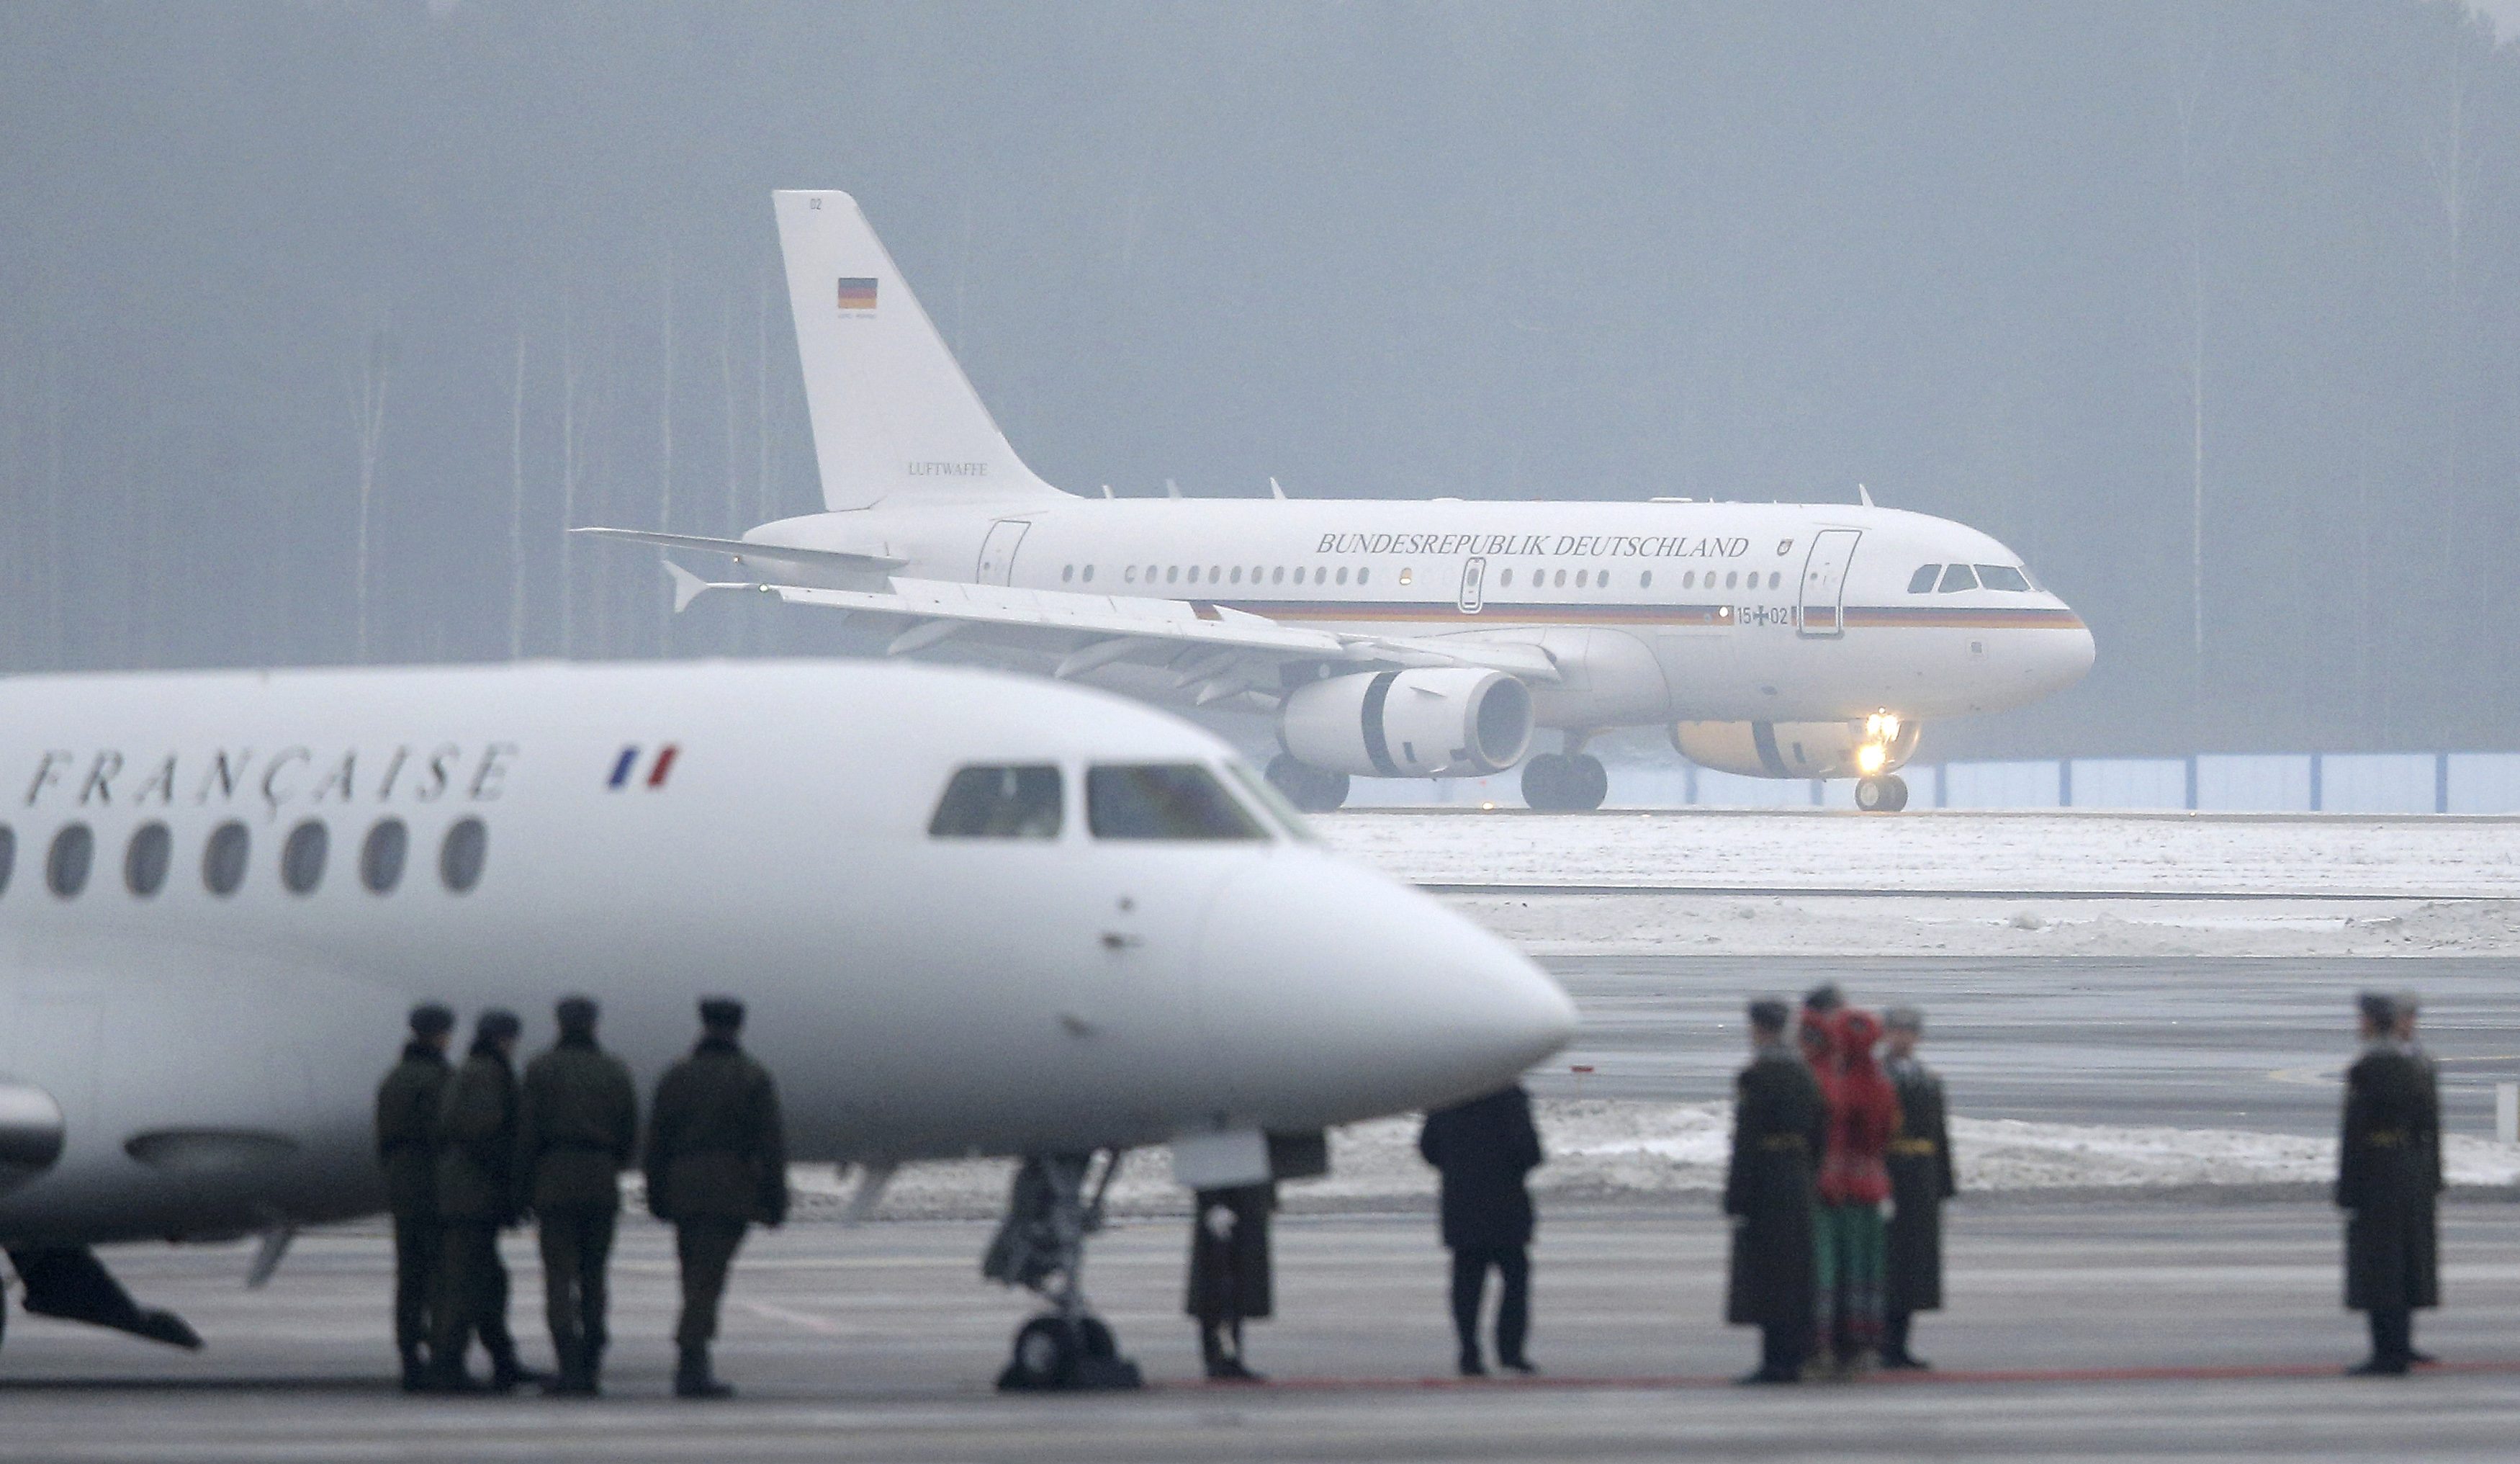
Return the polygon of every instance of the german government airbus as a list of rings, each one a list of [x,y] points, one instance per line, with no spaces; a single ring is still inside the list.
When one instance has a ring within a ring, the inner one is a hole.
[[[2072,684],[2093,663],[2093,638],[2080,618],[1993,537],[1953,522],[1859,503],[1328,501],[1086,498],[1057,490],[1025,468],[994,422],[850,195],[827,191],[774,195],[826,511],[754,526],[736,540],[610,527],[585,531],[726,557],[735,573],[708,580],[673,565],[678,609],[703,591],[744,589],[877,619],[897,657],[935,650],[1066,678],[1087,677],[1157,701],[1273,715],[1282,749],[1266,775],[1303,808],[1326,810],[1345,801],[1350,777],[1486,777],[1520,764],[1524,798],[1535,808],[1599,807],[1608,776],[1585,743],[1609,727],[1664,725],[1679,753],[1708,767],[1775,779],[1857,777],[1860,807],[1895,811],[1908,797],[1897,770],[1914,752],[1923,721],[2016,708]],[[1538,728],[1560,734],[1560,749],[1531,755]]]
[[[415,1001],[517,1008],[539,1046],[554,998],[582,990],[604,1003],[607,1039],[648,1083],[691,1041],[695,996],[730,989],[754,1009],[752,1047],[782,1081],[796,1157],[863,1164],[874,1186],[905,1160],[988,1153],[1040,1162],[1046,1263],[1024,1276],[1056,1304],[1020,1336],[1015,1366],[1029,1382],[1056,1383],[1109,1349],[1075,1284],[1101,1178],[1130,1147],[1170,1145],[1179,1178],[1244,1184],[1318,1165],[1325,1127],[1493,1091],[1566,1041],[1576,1019],[1564,992],[1514,951],[1430,899],[1327,852],[1257,773],[1210,735],[1105,693],[957,668],[821,662],[22,677],[0,691],[0,1233],[31,1311],[196,1345],[182,1320],[134,1302],[91,1250],[101,1242],[263,1236],[255,1271],[268,1275],[294,1228],[381,1209],[370,1096]]]

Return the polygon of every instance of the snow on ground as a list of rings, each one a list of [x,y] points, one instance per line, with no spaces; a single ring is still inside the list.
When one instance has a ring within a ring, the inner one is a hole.
[[[1768,890],[2121,892],[2162,893],[2520,897],[2520,821],[2505,819],[2223,816],[1929,811],[1870,817],[1821,810],[1680,811],[1583,814],[1363,812],[1320,817],[1316,824],[1334,846],[1411,881],[1447,884],[1677,886]]]
[[[2127,1193],[2206,1187],[2322,1184],[2335,1175],[2332,1139],[2214,1129],[2067,1124],[1955,1118],[1953,1143],[1963,1192],[2123,1191]],[[1720,1190],[1730,1140],[1730,1104],[1541,1099],[1535,1106],[1550,1161],[1532,1178],[1542,1198],[1597,1200],[1659,1196],[1705,1196]],[[1333,1132],[1331,1174],[1283,1187],[1289,1209],[1415,1210],[1432,1201],[1436,1177],[1415,1153],[1416,1117],[1359,1124]],[[1000,1160],[910,1166],[898,1175],[878,1212],[891,1218],[991,1215],[1003,1205],[1012,1167]],[[1109,1197],[1115,1213],[1186,1213],[1188,1197],[1172,1182],[1166,1150],[1132,1154]],[[2450,1183],[2457,1187],[2508,1187],[2520,1182],[2520,1150],[2457,1134],[2445,1141]],[[800,1216],[834,1216],[849,1189],[827,1169],[797,1169]]]

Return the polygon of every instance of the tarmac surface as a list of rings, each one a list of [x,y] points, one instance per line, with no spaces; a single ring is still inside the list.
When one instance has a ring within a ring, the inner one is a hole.
[[[1926,1059],[1946,1076],[1955,1111],[1974,1118],[2332,1133],[2338,1118],[2338,1075],[2355,1054],[2352,998],[2361,988],[2419,990],[2424,1000],[2420,1038],[2442,1064],[2446,1125],[2453,1132],[2493,1134],[2495,1081],[2520,1078],[2520,961],[2506,958],[2084,958],[2013,960],[1788,956],[1587,955],[1543,958],[1574,997],[1586,1021],[1575,1043],[1539,1074],[1534,1089],[1564,1097],[1577,1092],[1576,1066],[1595,1069],[1580,1079],[1583,1096],[1690,1101],[1726,1098],[1741,1057],[1743,1001],[1761,993],[1796,998],[1822,980],[1836,980],[1859,1005],[1915,1004],[1927,1013]]]
[[[1287,1216],[1278,1234],[1279,1319],[1251,1328],[1253,1362],[1278,1381],[1260,1388],[1196,1382],[1194,1338],[1178,1311],[1185,1236],[1178,1220],[1124,1223],[1097,1242],[1090,1268],[1096,1300],[1154,1385],[1141,1395],[1002,1398],[989,1386],[1025,1304],[975,1274],[988,1226],[964,1221],[795,1226],[756,1238],[740,1260],[719,1363],[743,1394],[730,1404],[685,1404],[666,1398],[672,1306],[669,1241],[644,1219],[624,1228],[607,1400],[405,1398],[388,1383],[386,1243],[376,1233],[307,1237],[267,1291],[244,1291],[245,1252],[136,1248],[110,1258],[139,1296],[187,1314],[210,1341],[202,1353],[183,1354],[89,1329],[14,1316],[0,1363],[0,1456],[25,1460],[499,1458],[679,1460],[1645,1459],[1685,1453],[1762,1458],[2507,1458],[2520,1427],[2520,1205],[2453,1204],[2444,1211],[2449,1310],[2425,1316],[2418,1338],[2449,1365],[2400,1381],[2338,1377],[2362,1349],[2358,1319],[2338,1308],[2337,1221],[2321,1205],[1961,1204],[1951,1211],[1951,1310],[1919,1321],[1916,1346],[1938,1365],[1932,1377],[1744,1391],[1724,1382],[1748,1363],[1753,1334],[1719,1325],[1724,1228],[1709,1206],[1671,1205],[1547,1214],[1536,1256],[1538,1383],[1452,1380],[1441,1258],[1428,1216]],[[515,1322],[531,1359],[542,1356],[535,1265],[518,1237]]]

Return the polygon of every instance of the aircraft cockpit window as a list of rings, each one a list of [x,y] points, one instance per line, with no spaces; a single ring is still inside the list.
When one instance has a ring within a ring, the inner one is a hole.
[[[1242,761],[1235,760],[1225,764],[1230,775],[1292,838],[1305,843],[1320,843],[1319,837],[1289,801],[1261,774]]]
[[[1943,567],[1938,564],[1928,564],[1919,568],[1911,578],[1907,589],[1909,594],[1923,594],[1933,591]]]
[[[1977,565],[1975,569],[1977,578],[1983,587],[1992,590],[2018,592],[2028,592],[2032,587],[2021,570],[2013,567],[1995,565]]]
[[[452,893],[468,893],[478,884],[483,872],[486,856],[486,826],[478,817],[468,817],[458,821],[448,829],[440,849],[439,868],[442,881]]]
[[[1095,838],[1121,840],[1204,841],[1266,840],[1266,830],[1205,767],[1192,763],[1095,766],[1089,770],[1087,784],[1089,826]]]
[[[152,821],[143,824],[134,831],[127,845],[124,861],[125,886],[133,895],[145,898],[156,895],[164,885],[171,863],[171,834],[163,822]]]
[[[5,892],[14,869],[16,841],[13,828],[5,824],[0,824],[0,892]]]
[[[1946,568],[1939,584],[1939,593],[1950,593],[1973,589],[1979,587],[1976,578],[1968,565],[1953,564]]]
[[[56,896],[67,899],[80,894],[87,881],[93,864],[94,839],[92,830],[84,823],[69,823],[57,832],[48,850],[46,873],[48,887]]]
[[[387,817],[378,821],[365,837],[360,850],[359,871],[362,885],[373,893],[385,894],[397,887],[407,862],[408,828],[399,818]]]
[[[1061,776],[1056,765],[986,765],[962,767],[952,776],[928,827],[931,838],[1056,839],[1061,829],[1063,809]]]
[[[329,855],[329,831],[320,819],[306,819],[295,825],[284,842],[281,860],[281,875],[284,886],[292,893],[303,895],[312,893],[321,883]]]
[[[218,825],[205,843],[202,861],[202,877],[205,888],[215,896],[232,896],[242,885],[248,869],[251,837],[246,825],[231,819]]]

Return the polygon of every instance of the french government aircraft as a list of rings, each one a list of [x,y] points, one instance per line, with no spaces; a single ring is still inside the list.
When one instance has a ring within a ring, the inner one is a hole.
[[[1319,1166],[1325,1127],[1492,1091],[1565,1042],[1576,1019],[1565,993],[1516,953],[1429,899],[1327,852],[1251,768],[1209,735],[1118,697],[976,670],[832,662],[21,677],[0,693],[0,1234],[32,1311],[198,1346],[180,1318],[137,1304],[95,1258],[98,1243],[263,1236],[254,1274],[268,1276],[294,1228],[379,1211],[371,1096],[416,1000],[514,1007],[538,1046],[557,996],[583,990],[604,1003],[607,1038],[647,1084],[690,1042],[696,995],[733,990],[753,1007],[751,1045],[781,1078],[796,1156],[867,1166],[866,1205],[900,1162],[981,1153],[1034,1160],[1031,1284],[1054,1303],[1018,1336],[1013,1380],[1048,1385],[1113,1361],[1075,1283],[1102,1183],[1124,1150],[1168,1144],[1185,1182],[1239,1184]]]
[[[895,656],[938,648],[1061,678],[1088,677],[1155,701],[1273,714],[1282,749],[1266,775],[1302,808],[1327,811],[1346,800],[1349,777],[1483,777],[1522,763],[1522,794],[1534,808],[1599,807],[1608,778],[1585,742],[1607,727],[1665,725],[1677,750],[1704,766],[1770,778],[1857,777],[1860,807],[1896,811],[1922,721],[2016,708],[2078,681],[2093,662],[2092,634],[2007,548],[1964,525],[1873,506],[1708,502],[1117,500],[1072,496],[1046,484],[1015,456],[850,195],[781,191],[774,197],[826,511],[758,526],[736,540],[596,526],[585,532],[729,557],[735,575],[708,581],[671,564],[678,609],[705,590],[745,589],[878,619]],[[1537,727],[1559,731],[1562,750],[1528,756]]]

